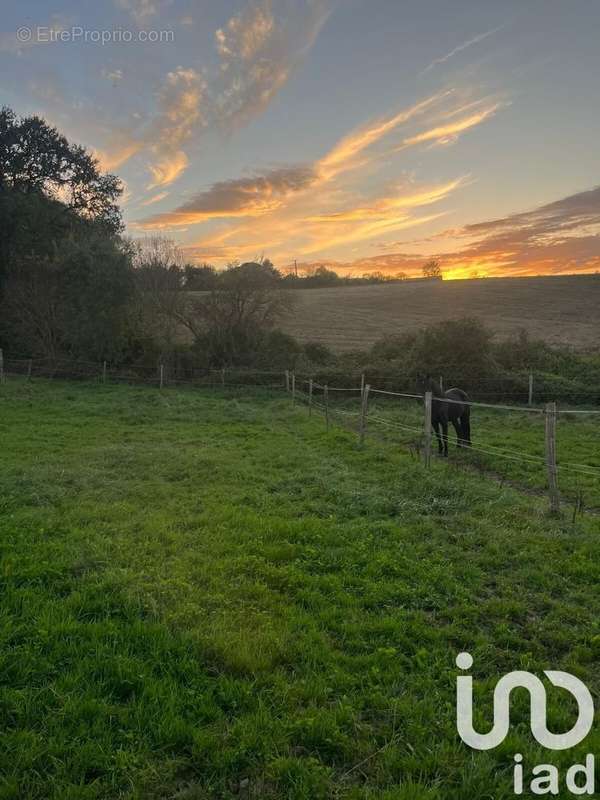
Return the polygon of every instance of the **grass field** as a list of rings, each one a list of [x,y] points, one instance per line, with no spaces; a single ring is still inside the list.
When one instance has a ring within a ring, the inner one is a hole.
[[[542,494],[546,491],[547,475],[545,460],[545,416],[540,410],[533,412],[524,407],[522,411],[510,411],[475,406],[471,409],[472,449],[459,450],[455,447],[456,435],[452,425],[449,426],[450,454],[449,466],[473,468],[510,482],[519,487]],[[565,503],[570,506],[580,497],[584,507],[600,513],[600,416],[595,408],[591,414],[583,414],[579,408],[577,413],[558,413],[556,430],[558,478],[560,492]],[[372,394],[369,401],[369,431],[381,438],[417,449],[422,443],[423,414],[422,401],[397,397],[393,398]],[[358,427],[359,396],[330,393],[330,408],[334,412],[339,409],[344,415],[337,420]],[[433,453],[437,453],[437,440],[432,438]],[[315,393],[316,402],[322,402],[322,397]]]
[[[500,337],[510,335],[525,327],[533,337],[544,339],[548,343],[562,346],[569,344],[579,349],[597,348],[600,344],[600,277],[593,275],[577,276],[414,282],[327,289],[308,289],[297,291],[297,305],[280,327],[302,341],[319,341],[337,352],[364,349],[386,334],[415,330],[428,324],[460,317],[479,317]]]
[[[597,518],[549,520],[544,501],[435,460],[429,472],[400,448],[371,442],[361,451],[353,434],[334,428],[327,433],[322,418],[290,405],[289,397],[42,382],[12,379],[0,388],[0,535],[2,563],[0,682],[0,798],[51,800],[261,798],[377,800],[467,800],[512,797],[512,755],[519,750],[529,765],[549,759],[530,737],[526,696],[516,695],[509,738],[495,751],[476,753],[461,743],[454,728],[454,656],[465,648],[475,656],[474,673],[486,696],[477,698],[480,728],[490,727],[490,693],[500,675],[512,669],[566,669],[585,680],[595,697],[600,689],[600,595],[600,544]],[[549,727],[558,731],[572,727],[572,709],[549,691]],[[600,749],[600,735],[595,731],[574,751],[550,753],[552,763],[564,765]]]

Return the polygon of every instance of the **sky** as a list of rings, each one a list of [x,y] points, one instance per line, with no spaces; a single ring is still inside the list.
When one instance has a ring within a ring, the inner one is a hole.
[[[600,2],[592,0],[188,0],[25,0],[4,5],[0,26],[0,101],[22,115],[37,113],[95,154],[103,168],[120,176],[124,185],[122,205],[127,235],[136,238],[159,235],[176,240],[187,260],[217,265],[267,257],[284,271],[324,264],[346,274],[419,274],[424,261],[437,257],[447,278],[597,272],[600,268],[600,47]]]

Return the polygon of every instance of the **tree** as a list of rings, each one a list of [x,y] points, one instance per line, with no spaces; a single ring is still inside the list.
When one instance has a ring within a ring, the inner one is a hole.
[[[38,116],[18,118],[11,109],[4,107],[0,109],[0,189],[10,189],[29,194],[36,192],[52,199],[59,200],[63,208],[81,217],[101,224],[114,234],[122,229],[121,214],[116,202],[122,193],[122,182],[114,175],[101,173],[97,160],[81,146],[72,144],[54,128]]]
[[[187,309],[190,303],[190,297],[182,290],[185,285],[186,277],[183,265],[183,256],[180,250],[172,240],[161,236],[154,236],[132,243],[135,286],[135,294],[132,312],[134,327],[146,353],[150,351],[164,362],[169,360],[175,348],[181,326],[189,327]]]
[[[96,232],[84,238],[66,239],[56,245],[52,255],[43,259],[36,255],[21,260],[19,268],[9,271],[6,283],[6,293],[2,308],[2,321],[10,336],[9,342],[22,351],[54,360],[61,354],[76,358],[84,357],[97,360],[117,358],[125,345],[124,337],[128,307],[132,286],[129,253],[119,242]]]
[[[250,364],[263,344],[267,333],[274,329],[276,323],[283,314],[292,307],[292,295],[283,289],[280,273],[268,262],[247,262],[239,265],[233,264],[219,274],[216,287],[204,295],[192,298],[187,304],[181,319],[196,340],[197,345],[210,354],[210,362],[216,366],[231,364]]]
[[[312,270],[304,279],[305,285],[313,287],[324,287],[335,286],[342,280],[336,272],[322,265],[320,265]]]
[[[185,289],[189,291],[207,291],[215,288],[217,280],[217,272],[214,266],[205,263],[199,266],[190,264],[186,264],[183,269],[184,273]]]
[[[5,106],[0,112],[0,345],[54,358],[61,353],[94,358],[101,354],[106,356],[121,345],[123,311],[129,300],[131,288],[130,252],[119,236],[122,226],[117,200],[123,188],[115,176],[101,173],[96,160],[82,147],[69,143],[65,137],[38,116],[19,118]]]
[[[428,278],[434,278],[439,279],[443,278],[441,266],[439,261],[435,259],[431,259],[422,267],[422,271],[423,277]]]
[[[435,376],[442,374],[458,384],[480,379],[495,373],[496,369],[492,351],[492,333],[479,319],[466,318],[455,320],[449,320],[426,327],[418,333],[411,354],[413,371],[424,373],[428,372]]]

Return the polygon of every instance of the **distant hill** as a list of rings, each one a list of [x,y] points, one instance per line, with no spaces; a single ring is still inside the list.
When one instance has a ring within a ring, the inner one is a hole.
[[[572,276],[407,282],[351,287],[298,290],[296,308],[283,320],[282,329],[303,341],[319,341],[337,352],[367,348],[385,334],[412,330],[439,320],[469,316],[479,317],[502,337],[524,328],[533,336],[555,344],[568,344],[584,350],[600,347],[600,275]]]

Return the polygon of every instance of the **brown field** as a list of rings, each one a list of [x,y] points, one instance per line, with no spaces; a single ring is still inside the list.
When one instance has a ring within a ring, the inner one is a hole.
[[[337,352],[369,348],[376,340],[386,334],[414,330],[425,325],[443,320],[468,316],[480,318],[502,338],[525,327],[532,336],[556,344],[567,344],[579,349],[589,350],[600,347],[600,275],[572,276],[417,282],[339,288],[299,290],[295,309],[286,318],[281,327],[301,341],[319,341]]]

